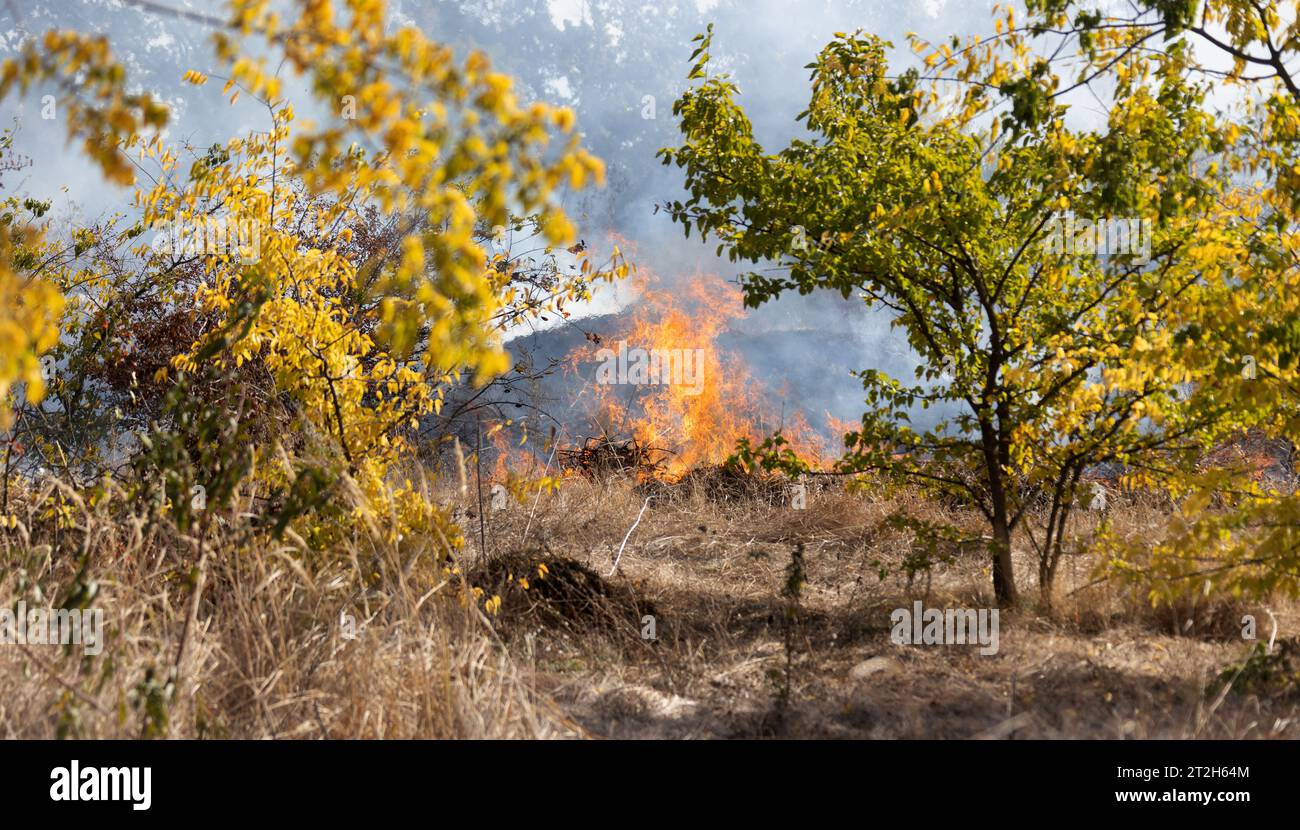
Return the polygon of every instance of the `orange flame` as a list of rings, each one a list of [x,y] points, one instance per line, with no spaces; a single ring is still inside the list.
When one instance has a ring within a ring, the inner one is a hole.
[[[821,459],[822,444],[800,412],[786,416],[773,412],[762,385],[752,378],[742,358],[720,349],[717,338],[745,316],[741,289],[713,274],[697,274],[677,297],[644,268],[638,268],[640,299],[633,312],[628,330],[612,342],[606,340],[600,353],[606,358],[619,351],[621,340],[627,350],[644,350],[658,359],[662,372],[643,384],[627,385],[627,379],[595,387],[598,403],[596,420],[610,435],[633,435],[640,444],[669,452],[664,474],[675,479],[694,467],[720,464],[733,454],[740,439],[760,440],[778,429],[798,454],[815,461]],[[667,378],[667,367],[684,363],[694,369]],[[590,346],[570,358],[591,359]]]

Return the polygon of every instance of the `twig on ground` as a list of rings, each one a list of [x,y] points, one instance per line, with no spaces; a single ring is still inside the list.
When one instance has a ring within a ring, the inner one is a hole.
[[[617,570],[625,547],[632,533],[639,524],[653,496],[647,496],[639,513],[636,520],[628,531],[623,540],[615,559],[611,570],[608,575],[612,577]]]

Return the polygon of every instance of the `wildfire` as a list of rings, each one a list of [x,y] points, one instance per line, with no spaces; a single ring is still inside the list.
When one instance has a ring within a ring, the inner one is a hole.
[[[676,295],[643,268],[638,273],[640,299],[634,308],[627,330],[603,341],[595,359],[603,362],[595,387],[597,402],[596,423],[608,435],[632,435],[640,444],[669,452],[663,474],[673,479],[698,466],[719,464],[734,452],[741,437],[756,441],[779,429],[800,455],[820,459],[821,442],[800,413],[774,412],[763,387],[751,375],[741,357],[721,349],[717,339],[745,315],[740,289],[711,274],[698,274]],[[593,349],[586,345],[571,359],[591,361]]]

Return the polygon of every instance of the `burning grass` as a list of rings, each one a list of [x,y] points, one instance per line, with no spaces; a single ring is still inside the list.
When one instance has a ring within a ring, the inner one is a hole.
[[[639,479],[658,478],[664,473],[666,453],[662,450],[645,445],[635,438],[617,440],[607,436],[587,438],[575,447],[566,448],[559,451],[559,461],[562,470],[593,480],[600,480],[615,475],[629,475]]]
[[[759,440],[779,430],[794,451],[807,459],[819,460],[827,448],[827,438],[812,428],[804,414],[774,410],[764,385],[755,379],[740,356],[720,346],[720,337],[746,316],[739,288],[712,274],[698,274],[682,283],[681,294],[668,289],[650,272],[640,268],[637,286],[640,299],[630,310],[624,329],[584,344],[567,357],[571,372],[587,366],[593,359],[605,361],[607,372],[597,370],[590,419],[603,435],[629,436],[620,440],[599,439],[570,450],[581,469],[603,459],[592,456],[599,453],[632,468],[644,468],[655,478],[674,481],[697,469],[716,467],[732,456],[740,439]],[[697,372],[671,383],[649,368],[639,374],[626,356],[631,348],[639,351],[648,366],[667,365],[687,354]]]
[[[786,477],[760,471],[750,472],[728,463],[693,467],[674,480],[656,479],[643,481],[639,490],[650,496],[671,501],[700,497],[712,502],[733,503],[742,501],[759,502],[773,506],[790,503],[792,496],[792,482]]]

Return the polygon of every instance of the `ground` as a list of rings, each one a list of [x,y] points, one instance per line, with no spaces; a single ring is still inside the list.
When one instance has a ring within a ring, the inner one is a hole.
[[[894,645],[889,613],[921,599],[927,607],[992,607],[991,585],[981,557],[968,554],[909,581],[898,570],[908,552],[906,539],[880,522],[900,506],[936,511],[938,507],[828,488],[811,495],[806,510],[793,510],[780,494],[747,494],[729,501],[697,484],[640,488],[626,481],[579,482],[488,514],[488,552],[520,573],[538,561],[582,571],[583,588],[557,587],[548,596],[534,579],[528,591],[508,590],[497,626],[524,673],[565,713],[577,735],[614,738],[822,737],[831,738],[1065,738],[1295,737],[1298,698],[1286,686],[1220,692],[1219,674],[1241,666],[1255,644],[1241,638],[1240,615],[1257,613],[1261,640],[1269,640],[1274,613],[1283,638],[1298,618],[1290,604],[1211,603],[1178,612],[1151,609],[1137,590],[1093,582],[1094,560],[1084,552],[1063,565],[1052,612],[1044,611],[1035,592],[1036,566],[1027,550],[1016,550],[1017,581],[1025,595],[1020,607],[1000,612],[1000,650],[986,657],[974,646]],[[806,581],[793,625],[787,625],[789,602],[780,594],[797,544],[804,545]],[[611,566],[649,493],[654,495],[623,549],[617,570]],[[1157,517],[1121,503],[1129,525]],[[642,636],[647,610],[655,619],[654,641]],[[555,607],[575,609],[556,618]]]
[[[51,484],[11,494],[15,525],[0,535],[0,593],[32,606],[82,601],[103,612],[103,651],[35,644],[0,646],[0,737],[161,738],[945,738],[1296,737],[1300,668],[1296,604],[1276,597],[1249,603],[1202,597],[1177,609],[1152,609],[1140,588],[1097,580],[1097,553],[1085,543],[1100,514],[1078,516],[1078,550],[1061,568],[1050,611],[1039,600],[1030,549],[1015,550],[1020,604],[1000,611],[998,651],[982,656],[979,645],[895,645],[890,613],[920,600],[928,607],[988,609],[994,606],[985,553],[948,551],[927,570],[911,533],[885,520],[899,511],[980,531],[978,518],[910,493],[847,492],[832,479],[809,488],[806,509],[794,510],[784,484],[757,486],[713,470],[676,484],[567,476],[557,491],[495,500],[444,475],[428,496],[452,507],[466,537],[452,562],[437,534],[388,535],[361,527],[321,548],[288,531],[280,541],[245,534],[242,522],[257,506],[248,496],[213,518],[204,591],[193,603],[199,539],[135,515],[138,503],[123,495],[93,502]],[[1167,518],[1163,509],[1112,497],[1104,515],[1123,533],[1153,534]],[[1243,640],[1241,619],[1256,617],[1259,640]],[[802,580],[789,578],[798,551],[802,551]]]

